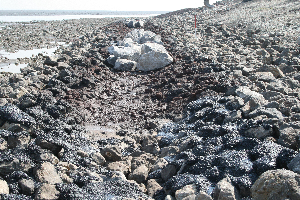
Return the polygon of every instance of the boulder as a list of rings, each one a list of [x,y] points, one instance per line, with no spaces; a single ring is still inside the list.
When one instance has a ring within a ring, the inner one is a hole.
[[[173,62],[173,58],[167,53],[165,52],[155,51],[151,51],[151,52],[144,54],[140,57],[137,63],[137,70],[142,71],[149,71],[162,68],[172,63]]]
[[[51,184],[45,183],[41,185],[38,189],[35,195],[35,200],[55,200],[59,198],[59,196],[60,192],[56,189],[56,186]]]
[[[237,189],[233,186],[229,178],[225,178],[223,179],[217,183],[217,184],[214,191],[214,199],[217,200],[236,200],[240,199]]]
[[[279,130],[279,136],[278,143],[282,145],[283,146],[296,150],[299,148],[298,139],[300,135],[300,126],[298,125],[289,124],[285,124],[281,126]]]
[[[182,200],[187,197],[193,195],[195,195],[197,193],[197,189],[195,184],[191,184],[193,185],[187,185],[180,189],[175,192],[175,196],[176,200]]]
[[[108,48],[109,53],[114,55],[117,58],[126,59],[134,61],[138,61],[141,55],[141,46],[139,45],[133,45],[129,47],[117,46],[112,46]]]
[[[137,168],[130,174],[129,175],[128,179],[130,180],[134,180],[138,183],[145,183],[147,179],[148,175],[148,171],[149,171],[147,167],[144,165],[142,165]]]
[[[156,194],[163,189],[157,182],[155,179],[150,179],[149,181],[148,179],[147,186],[147,191],[149,196],[152,197]]]
[[[201,191],[196,195],[195,200],[213,200],[212,197],[204,192]]]
[[[9,194],[9,188],[7,182],[3,180],[0,180],[0,194]]]
[[[137,64],[136,62],[131,60],[123,59],[118,58],[115,63],[114,68],[115,69],[121,71],[130,71],[135,70]]]
[[[102,153],[97,152],[95,153],[93,153],[91,157],[93,161],[97,163],[99,165],[104,165],[106,161],[105,158],[100,154]]]
[[[287,164],[288,169],[289,169],[296,173],[300,174],[300,154],[298,154],[295,158],[294,157],[288,165]]]
[[[45,162],[36,168],[35,173],[36,180],[43,183],[47,183],[51,184],[62,183],[62,181],[56,170],[54,165],[49,162]]]
[[[167,165],[161,172],[161,176],[164,181],[168,181],[167,180],[175,175],[176,175],[177,171],[176,166],[169,164],[171,165]]]
[[[117,162],[112,162],[107,165],[107,169],[113,171],[119,171],[123,173],[123,174],[127,176],[130,172],[131,171],[130,166],[129,167],[125,161],[115,161]]]
[[[300,199],[300,175],[289,170],[282,169],[279,169],[275,170],[270,170],[265,172],[256,180],[254,184],[251,188],[251,194],[253,198],[253,199],[260,200],[286,199],[295,200]]]
[[[266,101],[263,95],[254,91],[250,90],[247,86],[240,86],[235,90],[236,94],[246,102],[247,102],[251,99],[255,100],[258,104],[262,105],[266,103]]]
[[[146,31],[143,29],[134,29],[134,30],[128,33],[125,37],[126,38],[131,38],[133,41],[138,43],[141,44],[148,42],[152,42],[162,44],[161,40],[161,36],[154,33],[150,31]]]
[[[18,183],[21,189],[21,193],[25,195],[31,196],[34,193],[35,189],[35,182],[33,180],[29,179],[20,179]]]

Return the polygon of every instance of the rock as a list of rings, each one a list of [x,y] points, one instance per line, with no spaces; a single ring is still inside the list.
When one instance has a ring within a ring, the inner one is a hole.
[[[167,195],[164,200],[175,200],[175,198],[170,195]]]
[[[280,70],[278,66],[271,66],[270,65],[269,70],[274,76],[274,77],[279,78],[285,77],[284,73]]]
[[[138,183],[145,183],[147,179],[148,175],[148,171],[149,171],[147,167],[144,165],[142,165],[138,167],[130,174],[129,173],[128,179],[130,180],[134,180]]]
[[[128,26],[130,28],[139,28],[144,26],[144,22],[141,20],[132,20],[127,22],[126,21],[126,26]]]
[[[31,196],[33,193],[34,195],[35,187],[35,182],[33,180],[29,179],[22,179],[18,181],[19,185],[20,189],[21,187],[21,193],[26,195]]]
[[[187,185],[182,188],[181,189],[176,191],[175,194],[175,196],[176,200],[180,200],[184,199],[189,196],[191,195],[195,195],[197,192],[197,190],[196,185],[192,184],[193,185]]]
[[[150,197],[154,197],[155,195],[156,194],[162,190],[164,188],[160,186],[155,179],[151,179],[147,181],[147,192]]]
[[[299,36],[296,42],[299,46],[300,44],[300,38]]]
[[[44,149],[47,149],[53,152],[53,154],[57,155],[61,150],[62,148],[58,145],[56,144],[52,141],[47,141],[45,136],[38,136],[35,141],[37,145]],[[47,139],[49,140],[49,138]]]
[[[131,60],[137,62],[139,59],[141,55],[141,46],[139,45],[133,45],[129,47],[116,46],[112,46],[108,48],[108,52],[109,50],[110,54],[113,54],[117,61],[118,58],[123,59]]]
[[[254,91],[251,91],[248,87],[244,86],[241,86],[237,88],[235,92],[236,92],[236,94],[246,102],[247,102],[251,99],[255,100],[259,105],[262,105],[266,103],[266,101],[262,94],[260,94]]]
[[[168,53],[164,52],[155,51],[151,51],[151,52],[144,54],[140,57],[137,63],[137,70],[144,71],[149,71],[165,67],[173,62],[173,59]]]
[[[0,163],[0,174],[5,176],[15,171],[16,171],[20,170],[21,166],[21,164],[19,160],[15,158],[11,161],[5,161]]]
[[[163,169],[166,165],[167,167],[168,162],[163,158],[158,158],[157,161],[152,165],[154,166],[152,166],[150,171],[155,171],[159,169]]]
[[[26,113],[21,110],[16,106],[11,104],[6,104],[5,106],[1,106],[0,109],[0,117],[4,120],[6,120],[12,123],[18,123],[22,125],[29,126],[30,126],[36,123],[35,119]]]
[[[135,70],[137,64],[136,62],[131,60],[123,59],[118,58],[115,63],[114,68],[115,69],[121,71],[131,71]]]
[[[285,124],[281,126],[279,130],[279,136],[278,143],[282,145],[283,146],[296,150],[299,148],[298,139],[300,135],[300,126],[298,125],[289,124]]]
[[[59,198],[60,192],[57,190],[55,185],[49,184],[47,183],[43,183],[38,189],[36,192],[35,197],[36,200],[55,200]]]
[[[287,164],[288,169],[289,169],[296,173],[300,174],[300,154],[298,154],[295,158],[294,157],[288,165]]]
[[[167,165],[167,166],[163,168],[161,172],[161,176],[164,181],[166,181],[175,175],[176,175],[177,171],[176,166],[172,165]]]
[[[238,192],[238,191],[232,184],[229,178],[225,178],[223,179],[217,183],[216,187],[214,191],[214,195],[213,195],[215,200],[236,200],[240,199]]]
[[[195,200],[213,200],[210,195],[209,195],[204,192],[201,191],[196,195]]]
[[[148,42],[152,42],[162,44],[161,39],[161,37],[150,31],[146,31],[143,29],[134,29],[134,30],[128,33],[125,37],[126,38],[131,38],[133,41],[138,43],[141,44]]]
[[[109,170],[114,171],[118,171],[122,172],[126,177],[131,171],[130,165],[129,167],[125,161],[115,161],[117,162],[108,163],[107,168]]]
[[[160,157],[164,157],[168,156],[175,155],[179,152],[179,147],[175,146],[167,146],[169,147],[165,147],[161,149]]]
[[[35,170],[35,176],[37,181],[44,183],[54,184],[58,183],[62,183],[62,181],[55,168],[54,165],[48,162],[45,162],[39,165]]]
[[[267,137],[267,136],[271,136],[273,134],[273,130],[272,127],[265,128],[262,126],[258,126],[260,127],[251,128],[245,131],[245,136],[249,137],[253,137],[261,139]]]
[[[100,154],[102,153],[97,152],[95,153],[93,153],[91,157],[93,160],[95,162],[99,165],[104,165],[106,161],[105,158]]]
[[[0,139],[0,150],[3,151],[1,150],[6,150],[8,148],[7,141],[5,139],[1,138]]]
[[[251,188],[251,195],[254,199],[258,200],[275,199],[291,199],[297,200],[295,199],[300,199],[299,184],[300,186],[300,175],[288,170],[282,169],[279,169],[275,170],[271,170],[267,171],[260,176],[255,182],[253,186]]]
[[[101,153],[106,160],[115,162],[116,161],[120,161],[121,159],[121,149],[117,146],[109,146],[111,147],[107,147],[101,150]]]
[[[249,112],[249,117],[254,118],[261,115],[264,115],[270,118],[276,118],[280,120],[283,120],[284,117],[283,117],[282,113],[275,108],[259,108],[255,110],[250,113]]]
[[[9,188],[7,182],[3,180],[0,180],[0,194],[9,194]]]
[[[27,147],[30,140],[30,136],[28,132],[24,131],[22,132],[11,134],[8,138],[8,139],[7,143],[9,148],[14,148],[18,147],[21,148],[25,148]]]

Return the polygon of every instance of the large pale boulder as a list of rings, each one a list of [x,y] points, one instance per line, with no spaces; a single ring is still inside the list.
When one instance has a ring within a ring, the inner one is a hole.
[[[151,52],[144,54],[140,57],[137,63],[137,70],[144,71],[149,71],[165,67],[173,62],[173,58],[167,53],[165,52],[155,51],[151,51]]]
[[[47,183],[51,184],[62,183],[62,181],[56,170],[54,165],[49,162],[44,162],[35,170],[35,174],[36,180],[38,180],[40,182]]]
[[[3,180],[0,180],[0,194],[9,194],[9,188],[7,182]]]
[[[151,42],[158,43],[162,44],[161,40],[161,36],[157,35],[154,33],[150,31],[146,31],[143,29],[134,29],[134,30],[128,33],[125,37],[126,38],[131,38],[133,41],[138,43],[141,44],[148,42]]]
[[[296,200],[300,199],[300,175],[289,170],[282,169],[278,169],[276,170],[270,170],[265,172],[256,180],[254,184],[251,188],[251,194],[254,200],[278,200],[285,199]]]
[[[112,46],[108,48],[109,53],[114,55],[114,57],[118,58],[131,60],[136,61],[138,60],[141,55],[141,46],[139,45],[133,45],[131,46],[126,47],[120,46]]]

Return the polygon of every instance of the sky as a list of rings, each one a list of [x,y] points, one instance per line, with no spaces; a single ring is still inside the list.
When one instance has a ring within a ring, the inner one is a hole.
[[[177,0],[171,0],[169,1],[163,0],[109,0],[0,0],[0,10],[99,10],[122,11],[172,11],[179,10],[185,8],[194,8],[203,6],[205,0],[183,0],[185,1]],[[210,4],[216,2],[216,0],[210,0]]]

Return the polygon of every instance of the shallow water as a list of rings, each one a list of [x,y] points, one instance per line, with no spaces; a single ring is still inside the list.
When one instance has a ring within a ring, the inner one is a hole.
[[[26,64],[14,64],[17,62],[18,58],[29,58],[37,55],[40,53],[42,53],[44,55],[53,55],[53,54],[58,47],[53,47],[55,48],[47,48],[28,50],[20,50],[14,53],[10,53],[5,51],[6,50],[0,50],[0,58],[7,58],[6,61],[7,62],[0,62],[0,72],[4,72],[21,73],[20,69],[25,67],[28,65]]]

